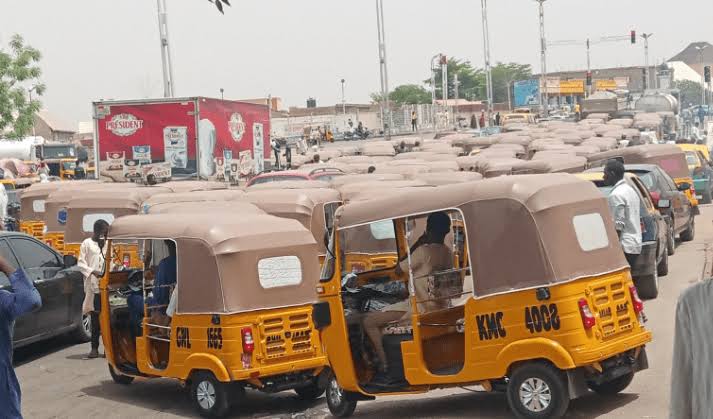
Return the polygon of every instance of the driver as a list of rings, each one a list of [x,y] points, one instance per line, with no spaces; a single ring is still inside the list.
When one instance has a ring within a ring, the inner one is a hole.
[[[450,217],[443,211],[433,213],[428,216],[426,230],[423,234],[410,249],[410,268],[413,275],[414,285],[417,301],[424,301],[429,299],[427,277],[435,272],[451,269],[453,262],[451,251],[444,243],[445,237],[449,233],[451,225]],[[410,306],[408,298],[397,303],[385,306],[378,311],[364,313],[363,324],[365,331],[373,346],[379,361],[378,372],[373,381],[375,383],[383,382],[389,383],[387,360],[383,345],[383,327],[389,323],[400,320],[410,315]],[[396,273],[400,275],[409,270],[409,259],[404,259],[396,266]],[[426,306],[426,312],[430,307]]]

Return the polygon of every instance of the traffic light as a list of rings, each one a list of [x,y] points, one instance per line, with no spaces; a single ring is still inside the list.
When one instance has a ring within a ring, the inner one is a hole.
[[[591,71],[587,71],[586,74],[586,84],[587,86],[591,86],[592,84],[592,75]]]
[[[705,66],[704,69],[704,81],[708,83],[712,82],[711,81],[711,66]]]
[[[631,40],[631,44],[635,44],[636,42],[636,32],[635,30],[631,30],[630,34]]]

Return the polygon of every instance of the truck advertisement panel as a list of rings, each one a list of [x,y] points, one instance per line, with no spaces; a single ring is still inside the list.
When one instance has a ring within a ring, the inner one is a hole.
[[[98,102],[94,104],[97,131],[96,136],[98,155],[103,160],[108,152],[122,152],[131,157],[137,147],[148,147],[152,162],[165,162],[171,165],[173,173],[198,173],[204,178],[216,175],[215,157],[222,157],[227,153],[237,156],[240,152],[249,151],[255,162],[256,171],[263,168],[262,156],[269,156],[269,138],[263,138],[269,131],[269,109],[265,106],[240,102],[203,98],[188,98],[171,100],[120,101]]]
[[[535,79],[530,80],[523,80],[514,82],[513,86],[514,104],[515,107],[526,107],[539,104],[539,80]]]

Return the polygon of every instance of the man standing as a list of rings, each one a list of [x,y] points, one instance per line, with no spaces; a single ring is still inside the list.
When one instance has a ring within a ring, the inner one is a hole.
[[[481,129],[485,128],[485,124],[486,118],[485,120],[485,115],[484,111],[481,111],[481,114],[479,120],[480,127]]]
[[[500,126],[501,121],[501,117],[500,112],[497,112],[495,116],[495,124],[496,126]]]
[[[707,113],[705,108],[701,105],[698,109],[698,114],[699,122],[701,126],[704,126],[705,122],[705,117]]]
[[[417,121],[418,119],[415,110],[411,112],[411,118],[412,132],[416,132],[417,130]]]
[[[84,240],[80,247],[80,251],[77,265],[84,278],[84,289],[85,295],[82,309],[84,314],[90,314],[91,338],[91,350],[88,356],[91,359],[99,357],[98,349],[100,336],[99,313],[101,309],[101,302],[99,284],[99,279],[103,274],[105,262],[104,256],[107,252],[106,245],[106,238],[108,233],[109,225],[105,220],[100,219],[95,222],[93,226],[93,236]]]
[[[27,278],[23,270],[12,267],[4,258],[0,257],[0,271],[9,278],[11,291],[0,290],[0,389],[0,415],[6,419],[22,419],[20,404],[21,398],[21,390],[12,364],[13,344],[13,331],[15,319],[41,307],[41,297],[31,281]]]
[[[637,194],[632,187],[625,182],[624,178],[625,170],[624,165],[621,161],[614,159],[610,159],[606,164],[604,171],[604,183],[609,186],[614,186],[608,197],[609,208],[612,214],[615,226],[623,250],[628,263],[632,268],[635,264],[637,259],[641,252],[642,244],[642,239],[640,215],[640,200]]]

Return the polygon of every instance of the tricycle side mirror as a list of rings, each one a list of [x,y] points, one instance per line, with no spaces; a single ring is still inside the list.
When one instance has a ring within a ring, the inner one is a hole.
[[[78,262],[76,257],[73,255],[64,255],[63,258],[64,267],[67,268],[71,267],[76,266]]]
[[[678,185],[678,190],[684,192],[690,190],[691,186],[688,182],[683,182]]]
[[[670,200],[666,199],[659,199],[658,203],[657,203],[656,207],[660,209],[665,208],[670,208],[671,205]]]

